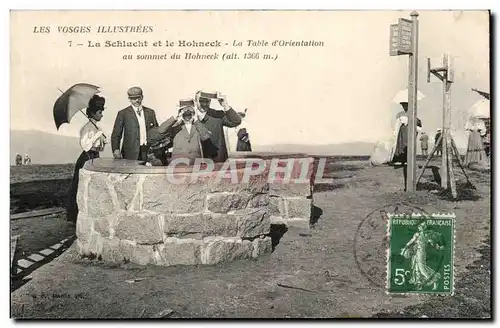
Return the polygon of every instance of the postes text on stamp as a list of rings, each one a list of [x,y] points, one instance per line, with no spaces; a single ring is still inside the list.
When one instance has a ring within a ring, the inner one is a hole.
[[[388,220],[387,231],[389,242],[387,253],[387,292],[392,294],[419,293],[453,295],[454,289],[454,257],[455,214],[434,214],[430,215],[412,214],[388,214]]]

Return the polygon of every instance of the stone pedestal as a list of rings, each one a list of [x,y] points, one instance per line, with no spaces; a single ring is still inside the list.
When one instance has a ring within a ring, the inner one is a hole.
[[[269,183],[269,172],[265,170],[260,174],[251,176],[247,183],[241,182],[246,169],[240,165],[222,177],[218,171],[200,176],[194,176],[189,168],[170,172],[165,168],[149,168],[132,161],[103,159],[96,159],[93,163],[87,162],[81,172],[77,199],[79,212],[76,229],[78,251],[81,255],[94,256],[102,260],[119,263],[128,261],[142,265],[185,265],[214,264],[241,259],[253,258],[272,251],[270,229],[272,221],[302,226],[308,229],[312,203],[310,197],[311,189],[309,184],[291,184]]]

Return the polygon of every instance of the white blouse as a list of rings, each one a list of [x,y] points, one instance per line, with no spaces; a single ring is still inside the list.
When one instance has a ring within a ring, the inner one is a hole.
[[[103,135],[103,131],[98,128],[90,121],[81,128],[80,133],[80,145],[83,150],[86,151],[92,150],[97,151],[103,151],[106,143],[101,140],[101,136]]]

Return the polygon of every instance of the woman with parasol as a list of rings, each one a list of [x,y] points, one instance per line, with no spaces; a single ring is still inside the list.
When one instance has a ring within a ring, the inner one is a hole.
[[[78,213],[78,208],[76,198],[78,189],[79,177],[79,171],[84,165],[86,161],[101,157],[99,152],[103,151],[107,140],[102,131],[96,124],[98,122],[102,119],[104,110],[105,98],[95,94],[90,100],[86,109],[86,115],[89,121],[80,129],[80,146],[83,150],[76,162],[71,190],[68,204],[67,215],[67,220],[76,224]]]

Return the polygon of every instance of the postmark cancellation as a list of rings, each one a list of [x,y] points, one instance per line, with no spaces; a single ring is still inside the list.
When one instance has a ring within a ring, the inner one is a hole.
[[[404,294],[411,293],[453,295],[454,291],[454,254],[455,232],[455,214],[434,214],[430,215],[414,214],[388,214],[387,235],[389,243],[387,251],[387,294]]]

